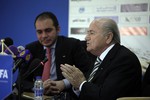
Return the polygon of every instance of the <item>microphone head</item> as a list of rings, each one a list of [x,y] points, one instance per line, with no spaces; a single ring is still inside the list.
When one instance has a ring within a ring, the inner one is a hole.
[[[17,56],[19,53],[17,47],[16,47],[13,45],[12,45],[8,47],[14,54],[15,55]],[[7,48],[4,52],[7,54],[11,54],[11,53]]]
[[[5,39],[4,37],[4,43],[8,46],[13,45],[13,41],[10,37],[6,37]]]
[[[20,52],[21,52],[25,50],[25,47],[21,46],[18,46],[17,48],[19,53]]]
[[[32,55],[29,50],[25,50],[21,52],[20,52],[18,56],[17,57],[17,58],[21,58],[27,62],[28,62],[32,59]]]
[[[4,40],[4,44],[8,47],[8,46],[13,45],[13,40],[9,37],[7,37],[2,40]],[[0,41],[0,53],[2,50],[2,43]]]
[[[44,65],[48,60],[48,58],[46,56],[42,62]]]

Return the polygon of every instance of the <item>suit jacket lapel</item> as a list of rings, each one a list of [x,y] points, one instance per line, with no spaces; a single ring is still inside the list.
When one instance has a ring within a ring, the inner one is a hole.
[[[63,76],[61,75],[60,64],[62,64],[66,63],[66,58],[69,58],[65,56],[68,56],[66,55],[67,49],[66,51],[67,47],[65,47],[66,43],[65,45],[64,37],[60,36],[58,36],[56,45],[55,50],[55,59],[56,65],[57,77],[58,79],[62,79]]]
[[[99,67],[99,68],[94,77],[92,80],[92,82],[98,77],[99,78],[103,72],[107,69],[107,66],[108,68],[110,64],[112,59],[113,59],[121,46],[119,45],[121,44],[115,44],[114,46],[108,53],[104,59]]]

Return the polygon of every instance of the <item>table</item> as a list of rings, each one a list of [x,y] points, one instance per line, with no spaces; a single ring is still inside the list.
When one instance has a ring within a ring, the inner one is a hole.
[[[22,97],[27,98],[29,100],[34,100],[34,93],[30,92],[24,92],[22,95]],[[44,100],[52,100],[52,97],[48,96],[45,96],[44,94]]]

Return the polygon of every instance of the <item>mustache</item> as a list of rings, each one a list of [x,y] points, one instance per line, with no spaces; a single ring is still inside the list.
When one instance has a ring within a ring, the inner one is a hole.
[[[48,39],[46,36],[46,38],[42,38],[41,41],[42,42],[46,41],[50,41],[52,39]]]

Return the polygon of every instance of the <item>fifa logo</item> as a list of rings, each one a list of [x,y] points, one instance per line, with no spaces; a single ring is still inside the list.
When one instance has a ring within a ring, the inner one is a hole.
[[[0,69],[0,79],[8,79],[8,73],[6,69]]]

